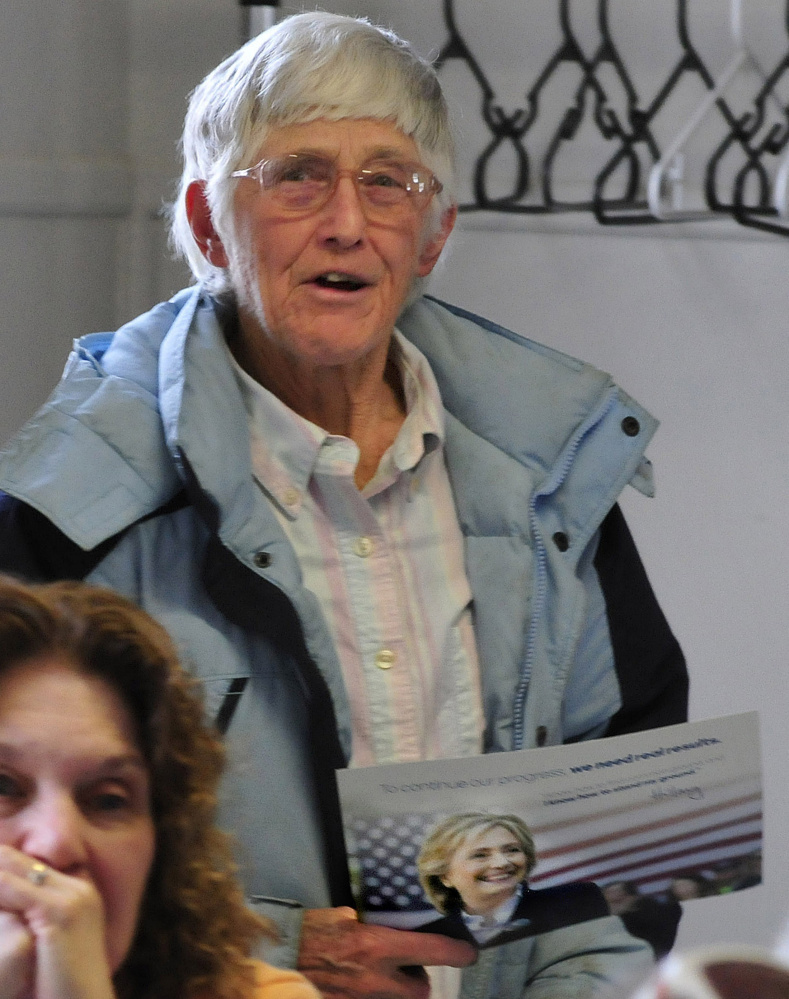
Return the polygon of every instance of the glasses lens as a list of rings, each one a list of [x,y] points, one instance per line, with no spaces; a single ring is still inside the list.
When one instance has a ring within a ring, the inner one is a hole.
[[[363,168],[360,173],[360,185],[367,202],[377,207],[386,207],[402,205],[408,202],[413,183],[413,171],[403,164],[391,163],[374,163]]]
[[[289,155],[266,161],[261,173],[261,181],[263,188],[272,192],[276,198],[284,207],[295,210],[307,210],[320,204],[332,185],[334,177],[334,168],[332,163],[319,157],[303,155]]]

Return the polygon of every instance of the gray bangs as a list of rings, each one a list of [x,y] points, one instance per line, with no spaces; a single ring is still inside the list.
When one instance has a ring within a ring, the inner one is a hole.
[[[442,182],[452,182],[446,174],[454,154],[446,104],[437,79],[430,65],[419,58],[407,43],[364,21],[355,20],[350,27],[345,23],[335,23],[318,35],[310,30],[309,21],[302,24],[303,36],[284,57],[268,60],[260,67],[252,130],[261,141],[269,127],[310,122],[320,118],[331,120],[372,118],[390,121],[405,134],[412,137],[426,157],[441,164]]]

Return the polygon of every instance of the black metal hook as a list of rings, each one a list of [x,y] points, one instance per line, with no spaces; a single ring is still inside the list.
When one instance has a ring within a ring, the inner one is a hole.
[[[587,57],[574,31],[569,0],[556,0],[556,16],[561,40],[525,89],[522,107],[506,108],[457,24],[454,0],[442,0],[447,39],[436,60],[439,71],[450,60],[463,60],[480,90],[480,117],[488,136],[472,165],[472,201],[460,205],[460,211],[489,210],[508,213],[540,213],[590,210],[601,224],[651,224],[659,221],[649,212],[645,194],[646,173],[662,156],[655,134],[655,118],[690,77],[710,92],[717,84],[692,40],[688,20],[689,0],[675,0],[675,33],[679,48],[678,56],[650,101],[642,100],[612,32],[610,0],[596,0],[599,40],[593,53]],[[740,223],[789,236],[789,229],[770,219],[778,214],[769,199],[775,158],[789,147],[789,109],[780,100],[778,88],[789,74],[789,0],[783,15],[788,38],[787,51],[764,80],[745,111],[738,114],[721,94],[713,102],[725,128],[725,135],[709,153],[703,174],[703,190],[710,210],[729,213]],[[604,151],[613,143],[614,149],[591,180],[587,197],[560,198],[557,159],[579,139],[581,126],[592,125]],[[558,72],[569,68],[579,76],[567,106],[558,110],[543,98]],[[504,150],[510,157],[512,166],[506,182],[493,175]],[[725,179],[724,162],[731,177],[733,155],[740,160],[733,182]]]

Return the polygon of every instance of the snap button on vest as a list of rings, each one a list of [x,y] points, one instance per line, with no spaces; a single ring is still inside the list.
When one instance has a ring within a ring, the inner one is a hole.
[[[637,436],[640,430],[640,424],[637,418],[631,416],[627,416],[622,421],[621,426],[623,431],[627,436],[632,437]]]
[[[270,553],[266,551],[258,551],[254,553],[252,561],[257,568],[266,568],[270,566],[272,561],[272,557]]]
[[[569,539],[566,533],[562,532],[557,532],[553,534],[552,539],[557,548],[561,552],[566,552],[569,547]]]

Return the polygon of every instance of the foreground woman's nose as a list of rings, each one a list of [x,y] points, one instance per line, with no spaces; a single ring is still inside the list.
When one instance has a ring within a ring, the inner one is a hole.
[[[23,829],[19,847],[24,853],[64,873],[79,875],[87,863],[86,820],[74,799],[64,793],[48,793],[39,796],[28,808],[23,819]]]

